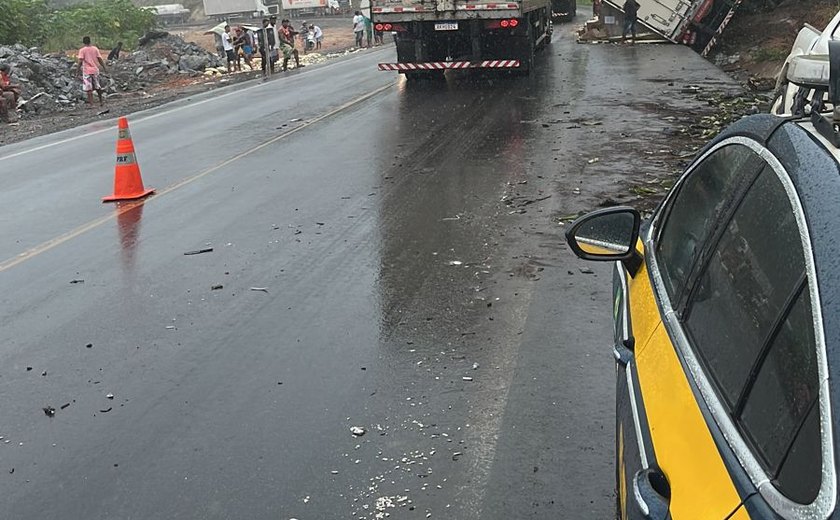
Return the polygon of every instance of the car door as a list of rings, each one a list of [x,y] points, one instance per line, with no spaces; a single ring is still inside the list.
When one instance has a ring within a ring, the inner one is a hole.
[[[645,236],[646,266],[631,279],[617,275],[618,287],[626,286],[629,330],[633,341],[622,341],[617,331],[616,357],[624,378],[619,373],[617,393],[617,434],[619,509],[622,518],[749,518],[741,507],[742,499],[710,430],[695,387],[662,319],[672,317],[688,296],[698,259],[723,217],[762,167],[764,161],[748,147],[735,142],[725,142],[709,150],[680,180],[669,197],[657,211]],[[664,506],[667,516],[661,516]]]

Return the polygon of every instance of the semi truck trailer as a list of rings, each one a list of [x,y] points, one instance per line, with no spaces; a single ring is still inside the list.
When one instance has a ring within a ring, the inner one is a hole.
[[[279,6],[277,3],[267,4],[261,0],[203,0],[205,15],[220,21],[237,18],[255,18],[265,16],[272,14],[278,14],[279,10]]]
[[[552,41],[551,0],[371,0],[371,17],[376,31],[394,33],[396,46],[396,62],[378,64],[380,70],[403,73],[410,79],[437,74],[454,69],[506,69],[528,74],[534,67],[535,52]]]

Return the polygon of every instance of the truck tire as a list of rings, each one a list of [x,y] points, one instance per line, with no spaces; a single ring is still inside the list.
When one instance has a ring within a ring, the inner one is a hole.
[[[534,62],[536,49],[535,42],[533,24],[529,17],[528,22],[528,29],[525,37],[525,41],[521,47],[522,51],[520,63],[519,75],[528,76],[534,68]]]

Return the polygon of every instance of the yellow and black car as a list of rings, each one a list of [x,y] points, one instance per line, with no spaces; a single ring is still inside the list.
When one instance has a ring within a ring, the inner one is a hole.
[[[815,106],[811,118],[783,118],[767,115],[750,116],[732,125],[703,149],[649,219],[642,223],[639,213],[628,207],[602,209],[578,219],[566,232],[571,249],[583,259],[614,261],[615,356],[617,369],[616,474],[619,519],[804,519],[837,518],[837,439],[840,363],[840,139],[836,122],[818,113],[823,106]]]

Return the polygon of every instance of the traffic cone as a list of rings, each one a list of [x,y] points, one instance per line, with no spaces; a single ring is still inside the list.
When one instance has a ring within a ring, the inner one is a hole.
[[[121,117],[118,124],[118,135],[114,187],[114,194],[103,198],[103,202],[108,202],[139,199],[147,196],[155,191],[153,188],[145,189],[136,157],[133,142],[131,138],[127,118]]]

